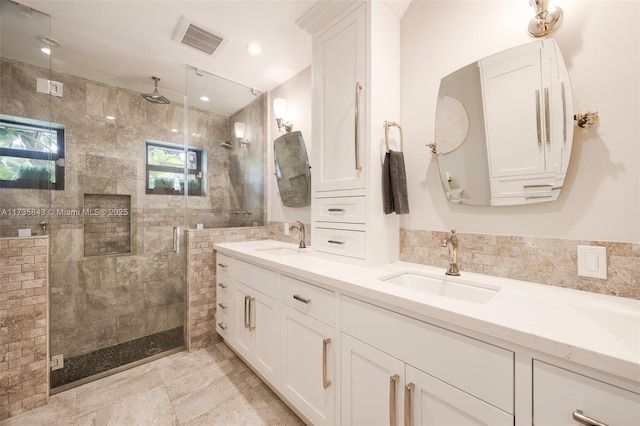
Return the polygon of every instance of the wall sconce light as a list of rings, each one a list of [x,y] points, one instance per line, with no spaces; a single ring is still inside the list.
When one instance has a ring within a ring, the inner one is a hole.
[[[562,9],[558,7],[553,7],[548,11],[548,0],[530,0],[530,4],[535,8],[536,14],[534,18],[529,23],[528,30],[530,35],[534,37],[540,37],[548,35],[561,25],[563,14]]]
[[[273,102],[274,113],[279,131],[281,131],[284,126],[286,132],[292,132],[293,125],[290,121],[285,122],[284,118],[286,114],[287,103],[285,99],[280,98],[276,98]]]
[[[241,145],[245,145],[250,144],[250,140],[245,140],[244,137],[246,127],[245,123],[241,122],[235,122],[234,125],[234,129],[235,135],[237,139]]]

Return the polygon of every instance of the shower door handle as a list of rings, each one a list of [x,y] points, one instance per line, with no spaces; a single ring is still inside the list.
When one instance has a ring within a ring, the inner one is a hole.
[[[179,251],[179,246],[178,231],[178,227],[173,227],[173,252],[178,253]]]

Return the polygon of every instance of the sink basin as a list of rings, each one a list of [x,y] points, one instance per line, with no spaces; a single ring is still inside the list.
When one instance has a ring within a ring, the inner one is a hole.
[[[259,249],[257,250],[263,253],[268,254],[279,256],[294,255],[299,253],[300,251],[298,249],[294,249],[282,247],[272,247],[274,248],[269,248]]]
[[[434,276],[427,275],[415,272],[401,272],[381,279],[384,281],[394,285],[426,293],[476,303],[486,303],[499,292],[499,288],[495,288],[484,285],[477,285],[459,278],[454,278]]]

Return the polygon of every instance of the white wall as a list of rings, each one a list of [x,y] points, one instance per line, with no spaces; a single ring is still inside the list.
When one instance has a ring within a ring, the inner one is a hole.
[[[640,241],[640,1],[550,1],[564,9],[564,20],[561,27],[552,35],[558,42],[567,65],[573,90],[575,112],[600,111],[600,127],[588,129],[575,128],[571,162],[560,199],[555,202],[524,206],[496,207],[462,206],[446,202],[436,164],[425,144],[433,142],[436,99],[441,78],[461,67],[490,54],[534,40],[527,33],[527,25],[534,12],[527,0],[479,1],[435,1],[413,0],[401,22],[401,117],[404,131],[411,214],[402,218],[401,227],[413,230],[445,230],[454,228],[462,232],[633,242]]]
[[[268,105],[267,167],[268,197],[268,221],[294,221],[299,220],[306,223],[310,223],[310,207],[294,208],[283,206],[281,200],[275,175],[273,155],[273,141],[284,133],[278,132],[273,110],[273,100],[280,97],[287,101],[287,115],[286,120],[293,122],[293,130],[298,130],[302,132],[309,158],[311,158],[311,92],[311,67],[308,67],[281,85],[269,92]]]

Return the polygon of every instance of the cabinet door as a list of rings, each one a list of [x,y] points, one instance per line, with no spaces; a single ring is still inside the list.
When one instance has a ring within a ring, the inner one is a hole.
[[[365,6],[363,5],[314,39],[314,56],[313,60],[314,82],[314,124],[314,140],[318,142],[313,145],[314,153],[313,157],[315,164],[314,191],[324,191],[365,188],[365,120],[366,116],[365,47]],[[357,83],[363,88],[358,89]]]
[[[265,295],[254,291],[253,298],[250,303],[250,316],[249,321],[253,330],[255,342],[254,352],[255,368],[274,384],[278,384],[278,369],[280,342],[279,312],[280,306],[279,302]]]
[[[232,290],[233,304],[233,308],[231,311],[231,317],[232,327],[234,331],[231,341],[231,345],[243,356],[248,360],[251,358],[254,342],[251,328],[249,324],[250,316],[251,299],[252,295],[250,289],[244,285],[234,281]]]
[[[601,423],[596,424],[621,425],[640,425],[640,395],[594,379],[539,361],[534,361],[533,370],[533,413],[535,425],[573,426],[587,424],[591,424],[587,421],[580,421],[575,417],[581,415]]]
[[[404,388],[404,363],[344,333],[341,336],[341,391],[342,395],[341,420],[343,425],[402,425],[404,421],[402,407],[402,392]]]
[[[406,365],[406,385],[404,393],[405,415],[407,425],[461,426],[468,425],[508,425],[513,426],[513,416],[497,408],[408,365]],[[411,417],[407,418],[410,411]]]
[[[293,403],[315,424],[335,425],[335,392],[336,382],[335,375],[334,328],[288,307],[284,307],[284,318],[283,325],[284,347],[282,370],[282,392]]]
[[[524,175],[545,172],[545,152],[550,145],[546,143],[544,101],[545,94],[542,85],[541,60],[541,49],[539,44],[528,44],[479,61],[480,66],[485,114],[485,126],[489,152],[490,172],[492,177]]]

